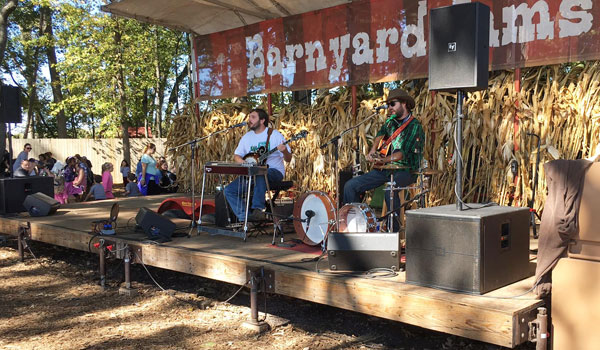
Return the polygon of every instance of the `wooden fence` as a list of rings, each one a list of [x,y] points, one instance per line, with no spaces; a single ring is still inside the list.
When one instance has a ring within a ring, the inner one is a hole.
[[[123,159],[123,143],[122,139],[12,139],[13,151],[13,157],[16,157],[23,149],[26,143],[31,144],[32,148],[29,154],[30,158],[38,158],[39,154],[49,152],[53,153],[54,158],[64,163],[67,157],[77,154],[85,156],[91,161],[93,174],[101,174],[101,167],[104,162],[111,162],[114,166],[113,178],[115,183],[122,183],[122,176],[120,172],[120,165]],[[150,142],[154,143],[157,147],[156,158],[165,154],[164,148],[165,138],[132,138],[130,141],[130,151],[133,171],[141,156],[144,146]]]

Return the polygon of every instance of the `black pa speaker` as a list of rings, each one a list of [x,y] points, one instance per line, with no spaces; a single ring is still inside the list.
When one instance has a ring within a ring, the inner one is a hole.
[[[528,208],[497,206],[485,207],[481,204],[469,204],[473,209],[459,211],[454,204],[406,211],[406,282],[429,287],[433,287],[476,294],[483,294],[533,275],[529,262],[529,224],[530,214]]]
[[[23,204],[27,196],[37,193],[42,193],[52,198],[54,197],[54,182],[52,177],[38,176],[27,176],[29,177],[6,178],[0,179],[0,214],[5,214],[22,212],[27,211]]]
[[[53,198],[48,196],[43,193],[39,192],[34,194],[28,195],[23,203],[23,205],[32,217],[47,216],[52,214],[56,212],[60,207],[60,203]]]
[[[151,239],[157,239],[165,241],[169,241],[176,227],[176,225],[171,220],[143,206],[138,212],[136,216],[136,222],[148,236]]]
[[[20,88],[6,85],[2,85],[0,89],[0,122],[9,123],[21,123],[22,119],[22,115],[20,99]]]
[[[482,3],[474,2],[433,9],[430,11],[429,64],[429,90],[451,91],[455,90],[474,91],[487,89],[488,83],[490,8]]]

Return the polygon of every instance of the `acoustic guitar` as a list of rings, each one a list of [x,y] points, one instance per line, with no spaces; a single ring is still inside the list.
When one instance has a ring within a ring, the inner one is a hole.
[[[264,165],[269,155],[270,155],[277,151],[277,147],[274,148],[268,151],[263,147],[260,147],[257,151],[246,154],[242,159],[247,163],[255,165]],[[308,135],[308,131],[304,130],[284,142],[283,145],[285,145],[291,142],[304,138]]]

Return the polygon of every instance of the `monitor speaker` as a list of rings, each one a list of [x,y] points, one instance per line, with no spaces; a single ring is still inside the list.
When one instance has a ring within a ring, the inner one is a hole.
[[[20,88],[6,85],[2,85],[0,89],[0,122],[9,123],[21,123],[22,119],[22,115],[20,99]]]
[[[34,194],[28,195],[23,203],[23,205],[28,212],[33,217],[47,216],[55,213],[60,207],[60,203],[53,198],[43,193],[39,192]]]
[[[176,226],[171,220],[143,206],[138,212],[136,216],[136,222],[148,236],[150,239],[154,239],[168,241],[175,230]]]
[[[430,11],[429,90],[451,91],[455,90],[474,91],[487,89],[488,84],[490,8],[478,2],[474,2],[433,9]]]

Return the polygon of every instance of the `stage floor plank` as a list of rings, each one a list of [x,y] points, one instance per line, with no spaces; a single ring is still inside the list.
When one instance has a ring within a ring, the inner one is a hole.
[[[192,238],[180,237],[163,244],[148,243],[142,234],[133,232],[136,214],[141,206],[156,210],[164,199],[177,195],[161,195],[99,201],[64,205],[52,216],[34,218],[26,214],[9,217],[0,217],[0,233],[18,235],[19,226],[30,222],[32,239],[60,246],[87,251],[91,237],[91,221],[107,219],[113,202],[118,202],[120,207],[117,234],[106,239],[122,244],[126,243],[134,249],[145,264],[240,285],[246,283],[246,272],[249,267],[263,267],[274,274],[274,285],[271,292],[411,324],[425,328],[508,347],[513,347],[527,340],[527,322],[543,302],[535,299],[533,292],[516,299],[500,299],[496,297],[521,295],[529,290],[533,283],[533,276],[482,296],[469,295],[418,286],[405,283],[405,273],[400,273],[393,279],[370,279],[337,275],[329,272],[326,261],[321,261],[318,266],[321,272],[316,272],[316,262],[301,262],[306,258],[314,258],[319,255],[271,247],[271,234],[248,238],[247,242],[233,237],[211,235],[192,231]],[[189,221],[175,220],[178,225],[178,232],[188,232]],[[286,239],[296,238],[291,234],[287,234]]]

